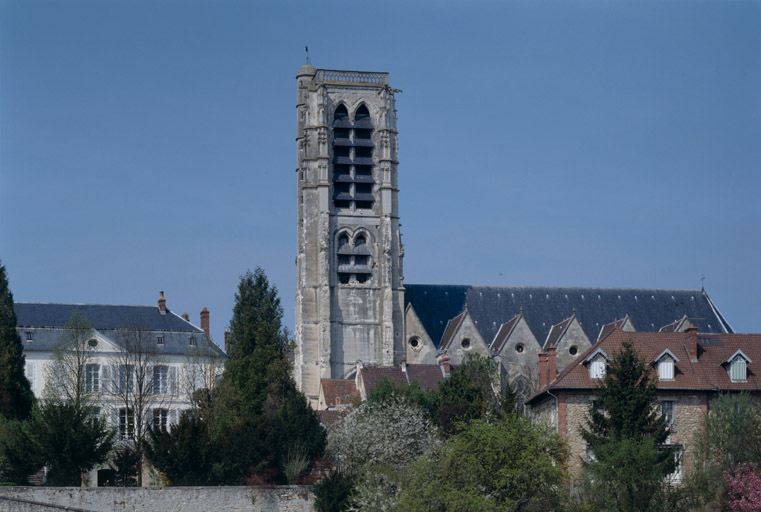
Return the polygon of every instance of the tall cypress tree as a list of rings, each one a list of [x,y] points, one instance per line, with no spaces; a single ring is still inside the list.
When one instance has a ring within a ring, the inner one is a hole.
[[[0,265],[0,415],[9,419],[25,419],[29,417],[34,400],[29,381],[24,374],[25,358],[21,339],[16,329],[17,325],[17,319],[14,309],[13,295],[9,289],[5,266]]]
[[[282,327],[281,321],[283,313],[277,293],[277,289],[269,284],[267,277],[263,270],[257,266],[254,272],[248,271],[242,276],[235,297],[236,301],[230,326],[230,353],[225,366],[222,385],[223,390],[237,398],[239,411],[251,414],[260,414],[265,400],[270,396],[269,384],[288,378],[289,370],[283,349],[287,341],[287,336]]]

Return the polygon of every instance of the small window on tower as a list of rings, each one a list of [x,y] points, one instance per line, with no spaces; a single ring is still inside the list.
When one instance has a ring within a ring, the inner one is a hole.
[[[355,117],[355,122],[361,120],[370,116],[369,112],[366,106],[365,105],[361,105],[357,110]]]

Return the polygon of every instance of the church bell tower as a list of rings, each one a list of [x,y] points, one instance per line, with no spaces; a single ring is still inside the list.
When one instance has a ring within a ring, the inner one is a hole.
[[[298,386],[314,404],[318,398],[320,378],[349,378],[358,360],[371,365],[392,365],[405,358],[402,267],[403,251],[399,232],[397,139],[394,91],[388,85],[388,73],[324,70],[305,65],[299,70],[297,78],[297,187],[298,231],[295,376]]]

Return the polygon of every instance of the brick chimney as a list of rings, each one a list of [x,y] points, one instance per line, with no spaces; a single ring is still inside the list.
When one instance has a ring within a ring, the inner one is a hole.
[[[164,297],[164,292],[160,290],[160,297],[158,301],[158,305],[159,311],[161,315],[165,315],[166,313],[166,301]]]
[[[229,328],[225,328],[224,337],[225,349],[225,353],[229,355],[230,349],[230,338],[231,336]]]
[[[547,383],[547,363],[548,355],[544,351],[539,354],[539,389],[546,387]]]
[[[697,362],[698,358],[698,345],[697,328],[693,324],[689,324],[691,325],[685,330],[685,347],[690,359],[693,363]]]
[[[552,382],[557,376],[556,361],[556,347],[552,346],[547,349],[548,359],[548,383]]]
[[[438,359],[438,363],[440,366],[442,373],[445,378],[450,378],[451,372],[450,357],[446,354],[442,354]]]
[[[210,338],[210,313],[206,307],[204,307],[200,314],[201,327],[206,334],[207,338]]]

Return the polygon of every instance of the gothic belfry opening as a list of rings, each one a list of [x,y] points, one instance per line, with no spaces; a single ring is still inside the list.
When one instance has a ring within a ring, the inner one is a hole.
[[[399,230],[397,136],[394,92],[389,86],[387,73],[325,70],[306,65],[299,70],[297,78],[298,244],[297,269],[295,377],[300,388],[315,404],[321,378],[350,378],[358,360],[366,364],[393,365],[405,357],[403,308],[402,249]]]

